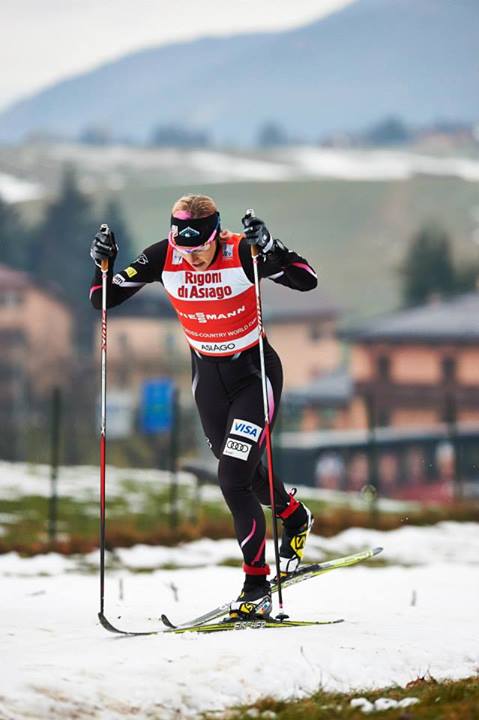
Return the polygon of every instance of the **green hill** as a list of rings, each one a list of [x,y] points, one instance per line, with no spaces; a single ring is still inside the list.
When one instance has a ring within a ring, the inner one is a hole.
[[[433,220],[441,224],[450,234],[457,257],[478,257],[479,250],[471,241],[474,224],[472,212],[479,207],[479,185],[452,178],[419,177],[404,181],[360,182],[332,180],[268,183],[197,184],[193,186],[145,187],[138,179],[127,184],[118,195],[139,249],[166,236],[171,204],[183,193],[194,191],[213,195],[221,210],[223,227],[239,230],[242,213],[246,208],[254,207],[258,215],[267,221],[274,234],[306,256],[318,268],[321,286],[344,310],[348,318],[361,317],[397,307],[399,300],[398,266],[403,257],[409,237],[424,223]]]

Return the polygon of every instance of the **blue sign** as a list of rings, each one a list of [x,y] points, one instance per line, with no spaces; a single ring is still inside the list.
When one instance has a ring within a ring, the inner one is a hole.
[[[142,388],[142,398],[140,420],[142,432],[152,434],[171,431],[173,420],[174,384],[172,380],[167,378],[162,379],[150,380],[144,382]]]

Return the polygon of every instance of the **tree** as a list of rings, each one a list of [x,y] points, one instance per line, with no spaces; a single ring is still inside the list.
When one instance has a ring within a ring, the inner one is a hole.
[[[95,317],[88,302],[88,287],[92,272],[92,262],[89,256],[89,243],[98,227],[99,223],[90,201],[78,188],[75,173],[71,167],[67,167],[64,173],[59,197],[47,207],[45,215],[35,232],[30,255],[28,269],[40,283],[59,287],[72,309],[76,323],[76,340],[79,348],[88,352],[91,344],[91,331]]]
[[[468,292],[479,289],[478,281],[479,279],[479,262],[476,260],[470,260],[466,263],[461,263],[456,269],[455,286],[456,292]]]
[[[457,287],[455,270],[451,255],[450,240],[446,232],[433,223],[422,228],[413,238],[408,249],[404,262],[400,270],[403,279],[402,294],[405,305],[415,305],[425,302],[435,295],[448,296],[454,293]]]
[[[16,269],[23,270],[26,268],[28,255],[28,238],[26,230],[22,224],[15,207],[7,203],[0,197],[0,262]]]
[[[178,125],[170,124],[172,125],[162,125],[155,128],[152,133],[150,144],[157,147],[198,148],[210,146],[211,142],[209,135],[204,131],[186,128]]]
[[[106,146],[114,143],[110,129],[100,126],[93,125],[85,128],[78,136],[78,141],[83,144],[99,146]]]
[[[135,249],[133,240],[118,203],[115,199],[110,199],[106,204],[104,216],[105,221],[115,234],[116,241],[119,246],[119,252],[116,265],[122,267],[134,259]]]
[[[406,143],[411,137],[410,131],[400,118],[392,117],[388,117],[367,130],[364,134],[364,140],[368,143],[374,145],[394,145]]]
[[[282,127],[278,124],[274,122],[268,122],[261,126],[258,132],[257,145],[264,148],[270,148],[284,146],[288,144],[288,138]]]

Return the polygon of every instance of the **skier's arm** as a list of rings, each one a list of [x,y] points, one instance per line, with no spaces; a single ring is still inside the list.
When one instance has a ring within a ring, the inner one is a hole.
[[[279,284],[301,291],[313,290],[318,284],[317,276],[314,270],[306,260],[295,252],[287,249],[280,241],[274,240],[275,245],[269,252],[260,254],[258,266],[258,271],[260,278],[268,278]],[[239,251],[242,264],[248,277],[253,281],[253,270],[250,246],[244,238],[240,242]]]
[[[114,257],[110,259],[107,280],[107,307],[113,307],[120,304],[134,295],[146,284],[156,281],[160,281],[165,262],[167,247],[167,240],[163,240],[148,247],[128,266],[120,272],[113,274]],[[102,276],[100,268],[96,266],[90,290],[90,300],[94,308],[101,309],[102,283]]]

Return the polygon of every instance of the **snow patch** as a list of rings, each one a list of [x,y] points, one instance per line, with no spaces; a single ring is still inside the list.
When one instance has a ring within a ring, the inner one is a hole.
[[[71,162],[77,164],[86,173],[92,173],[90,180],[92,188],[105,182],[105,178],[96,178],[95,174],[106,175],[106,182],[113,187],[121,187],[131,170],[157,176],[152,181],[157,185],[159,174],[161,182],[169,185],[197,182],[217,183],[221,182],[264,181],[275,182],[327,178],[349,181],[405,180],[418,175],[445,177],[458,177],[471,182],[479,181],[479,161],[473,158],[458,156],[441,157],[408,150],[394,149],[344,149],[303,146],[274,149],[260,153],[209,149],[197,150],[166,148],[138,148],[118,145],[101,148],[65,143],[31,151],[41,159],[41,153],[45,153],[57,163]]]
[[[0,630],[3,656],[8,658],[0,675],[0,716],[41,720],[54,717],[94,717],[105,720],[131,715],[138,718],[159,717],[165,720],[197,718],[204,711],[223,711],[236,705],[253,704],[266,695],[280,699],[303,698],[320,689],[361,693],[395,684],[403,687],[416,678],[430,674],[439,680],[474,676],[479,662],[477,639],[471,629],[477,626],[478,575],[470,566],[456,563],[412,568],[395,567],[375,568],[361,566],[336,571],[285,592],[285,608],[293,619],[346,619],[342,624],[280,630],[251,630],[206,636],[163,634],[157,636],[118,639],[98,625],[99,576],[73,574],[48,577],[3,578],[0,599]],[[116,626],[135,630],[160,629],[159,613],[165,612],[179,623],[237,595],[243,581],[240,568],[213,567],[132,575],[124,570],[119,576],[106,573],[105,613]],[[411,588],[416,588],[419,600],[415,608],[410,605]]]
[[[23,463],[10,463],[0,461],[0,498],[9,499],[15,499],[30,495],[49,497],[51,491],[50,470],[49,465],[35,465]],[[135,495],[142,492],[145,486],[155,488],[169,484],[171,479],[170,472],[153,469],[127,469],[107,466],[108,498],[125,497],[125,482],[132,481],[138,485],[138,490],[128,489],[129,502],[134,502]],[[77,466],[59,468],[58,485],[59,496],[69,496],[79,501],[88,501],[98,498],[99,488],[99,469],[92,466]],[[178,484],[192,487],[196,485],[196,479],[190,473],[180,472],[176,475]]]
[[[404,698],[399,701],[388,698],[379,698],[373,702],[364,697],[351,699],[350,704],[352,708],[359,708],[363,713],[368,714],[374,712],[379,712],[391,709],[406,708],[416,704],[420,702],[418,698],[410,697]]]
[[[0,197],[7,203],[17,203],[37,199],[43,196],[44,192],[40,185],[36,183],[18,178],[8,174],[0,173]]]
[[[435,566],[448,567],[458,564],[475,568],[479,563],[479,523],[443,522],[431,527],[405,527],[387,532],[360,528],[351,528],[331,538],[324,538],[318,535],[310,535],[305,552],[305,562],[314,562],[352,553],[368,547],[385,547],[378,559],[407,566]],[[233,559],[240,560],[238,544],[235,539],[212,540],[205,538],[173,547],[138,545],[131,548],[118,548],[106,555],[108,568],[115,571],[154,571],[169,566],[181,568],[205,568],[217,566]],[[30,576],[43,575],[54,576],[82,571],[90,572],[99,566],[99,552],[95,551],[83,556],[61,556],[53,552],[24,559],[14,552],[0,555],[0,576]],[[271,543],[267,550],[267,561],[274,567],[274,556]]]
[[[405,180],[417,175],[440,176],[454,176],[476,183],[479,179],[479,161],[462,157],[434,157],[408,151],[372,150],[348,150],[326,149],[313,147],[286,149],[279,156],[282,160],[290,163],[298,173],[305,173],[313,177],[326,177],[347,180],[368,180],[372,181],[385,180]]]

